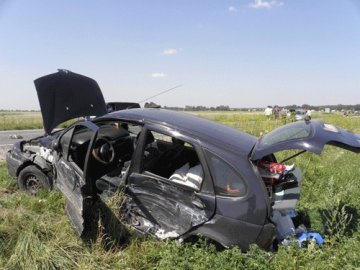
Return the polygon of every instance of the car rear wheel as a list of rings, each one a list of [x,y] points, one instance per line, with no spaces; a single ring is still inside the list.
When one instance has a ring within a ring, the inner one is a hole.
[[[46,189],[51,189],[51,185],[49,180],[47,176],[39,169],[35,166],[34,165],[30,165],[30,166],[25,167],[20,173],[18,177],[18,184],[20,189],[30,194],[35,195],[39,189],[43,188]]]

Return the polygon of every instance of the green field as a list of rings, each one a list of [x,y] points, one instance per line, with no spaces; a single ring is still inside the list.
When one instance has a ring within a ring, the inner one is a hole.
[[[110,245],[106,235],[100,235],[95,243],[89,244],[83,243],[72,230],[64,211],[64,200],[58,192],[43,192],[34,198],[19,191],[15,181],[8,176],[5,163],[0,163],[0,269],[208,269],[360,269],[360,156],[338,148],[326,147],[322,156],[306,153],[292,160],[303,170],[304,178],[301,197],[297,210],[306,217],[312,229],[324,234],[326,243],[322,248],[311,243],[306,248],[299,248],[296,244],[288,246],[281,246],[277,252],[265,252],[254,246],[246,253],[242,253],[236,248],[218,252],[214,246],[201,240],[194,244],[187,243],[181,244],[175,241],[159,241],[149,238],[141,238],[130,232],[128,245]],[[265,119],[264,115],[238,112],[230,113],[199,113],[194,114],[238,128],[258,136],[283,124],[284,120]],[[360,133],[360,118],[348,118],[337,114],[319,115],[313,117]],[[34,115],[29,125],[24,124],[27,128],[36,126],[41,120],[40,115]]]
[[[1,113],[0,111],[0,131],[3,130],[16,130],[37,129],[43,129],[43,123],[42,119],[41,114],[40,112],[6,112],[2,111]],[[65,127],[72,123],[74,121],[70,121],[64,123],[59,126],[61,127]]]
[[[0,130],[5,130],[26,129],[38,129],[43,128],[42,118],[41,117],[41,113],[39,112],[0,112]]]

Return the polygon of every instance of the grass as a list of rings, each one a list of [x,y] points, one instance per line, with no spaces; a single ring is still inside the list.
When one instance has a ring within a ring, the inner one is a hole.
[[[259,136],[276,128],[280,126],[292,122],[287,118],[269,119],[261,113],[256,112],[247,113],[249,112],[193,112],[192,114],[225,124],[251,134],[255,136]],[[333,114],[316,113],[312,115],[314,119],[320,119],[326,122],[331,123],[343,128],[352,130],[356,132],[360,133],[360,117],[344,117],[341,113]]]
[[[0,112],[0,131],[3,130],[15,130],[38,129],[43,129],[43,123],[42,119],[41,114],[40,112]],[[70,121],[68,121],[60,125],[59,127],[66,127],[70,125],[70,124],[74,122],[74,120]]]
[[[109,246],[106,241],[106,235],[102,235],[92,244],[82,242],[70,226],[64,210],[64,200],[58,192],[42,192],[34,198],[19,191],[15,180],[9,177],[5,164],[0,162],[0,269],[328,269],[353,269],[360,268],[360,167],[360,156],[335,147],[326,147],[321,157],[306,153],[295,158],[294,162],[303,170],[304,178],[301,197],[297,210],[302,213],[308,226],[324,235],[326,243],[321,248],[311,243],[306,248],[300,248],[296,245],[280,246],[276,253],[266,252],[254,246],[246,253],[242,253],[236,248],[218,252],[213,245],[201,240],[194,244],[186,243],[180,244],[175,241],[159,241],[149,238],[139,237],[130,231],[129,244],[121,246]],[[237,113],[203,113],[201,116],[249,131],[256,135],[281,125],[280,120],[265,120],[262,115]],[[350,119],[337,115],[318,115],[328,122],[335,123],[341,127],[359,131],[360,119],[354,118]],[[289,152],[280,153],[279,158],[289,155]]]
[[[0,130],[5,130],[26,129],[39,129],[43,128],[43,124],[40,112],[0,112]]]

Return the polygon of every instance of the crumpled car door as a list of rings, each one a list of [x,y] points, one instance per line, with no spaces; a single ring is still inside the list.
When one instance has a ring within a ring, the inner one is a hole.
[[[213,215],[214,207],[214,196],[209,194],[203,194],[185,186],[178,185],[166,180],[159,180],[157,176],[144,174],[132,173],[128,179],[128,185],[127,192],[128,196],[127,207],[130,212],[132,225],[136,228],[140,230],[154,235],[161,239],[170,238],[175,238],[184,234],[194,227],[204,223]]]
[[[99,127],[91,122],[84,122],[76,125],[71,136],[70,146],[74,137],[74,133],[86,130],[88,140],[87,144],[86,154],[84,160],[84,170],[82,171],[71,159],[68,155],[68,153],[62,153],[59,157],[55,164],[56,171],[55,184],[58,189],[62,192],[66,199],[66,204],[65,208],[67,216],[68,216],[73,227],[80,236],[84,236],[90,228],[87,228],[88,221],[92,218],[94,212],[92,208],[97,197],[96,193],[94,190],[94,183],[90,173],[88,173],[91,166],[91,150],[96,138]]]

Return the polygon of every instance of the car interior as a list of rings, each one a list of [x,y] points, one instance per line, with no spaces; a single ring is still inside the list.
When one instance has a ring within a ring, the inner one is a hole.
[[[141,126],[131,124],[112,121],[98,124],[100,128],[91,153],[91,165],[89,169],[95,181],[96,187],[100,193],[104,192],[108,194],[113,194],[119,186],[123,184],[137,143],[140,136]],[[151,174],[163,180],[169,181],[198,190],[200,189],[203,176],[203,171],[197,153],[192,145],[176,138],[153,131],[147,131],[142,162],[142,172],[145,174]],[[84,126],[77,126],[73,133],[71,141],[68,147],[68,160],[74,163],[83,172],[86,156],[93,132]]]
[[[169,180],[175,183],[193,188],[199,190],[200,188],[203,176],[203,171],[197,154],[193,146],[180,139],[166,135],[153,131],[148,131],[146,138],[145,147],[143,155],[143,173],[149,173],[158,176],[163,179]]]
[[[91,175],[96,179],[96,185],[100,191],[107,189],[111,186],[116,189],[121,183],[122,177],[127,168],[130,163],[131,158],[134,151],[134,144],[138,133],[142,128],[138,126],[129,126],[128,124],[117,122],[108,122],[99,124],[99,129],[97,137],[92,150],[90,159],[91,165],[89,168]],[[77,166],[82,171],[84,171],[84,164],[91,139],[93,135],[93,131],[84,126],[77,126],[74,131],[69,145],[68,146],[68,160]],[[70,137],[65,134],[62,139],[63,151],[67,139],[70,140]]]
[[[119,187],[124,184],[127,173],[131,163],[131,159],[133,155],[141,129],[141,126],[117,122],[112,124],[112,129],[125,131],[126,135],[124,136],[115,136],[115,139],[110,141],[110,145],[113,145],[113,149],[104,149],[105,151],[103,158],[107,159],[106,155],[109,156],[114,155],[114,159],[109,162],[99,162],[94,162],[101,166],[97,170],[102,172],[101,174],[97,174],[98,178],[96,181],[96,186],[100,193],[105,193],[109,195],[113,194],[117,189]],[[99,132],[101,138],[108,138],[109,134],[106,130],[105,126],[101,126]],[[95,144],[94,152],[99,151],[101,152],[101,145],[99,149]],[[108,145],[105,141],[105,146]]]

